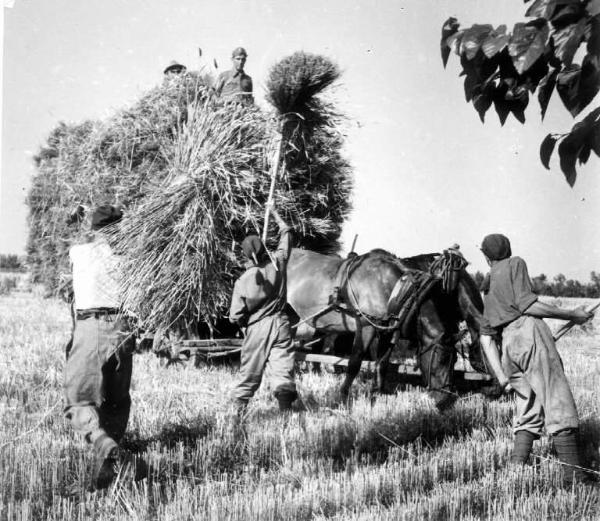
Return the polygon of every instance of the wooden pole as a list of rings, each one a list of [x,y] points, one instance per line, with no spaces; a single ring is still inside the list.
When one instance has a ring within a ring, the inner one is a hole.
[[[576,325],[574,321],[570,321],[565,324],[555,333],[554,337],[553,337],[555,342],[557,341],[563,336],[575,325]],[[587,311],[592,313],[597,309],[600,307],[600,301],[593,306],[589,309]]]
[[[277,141],[275,156],[273,163],[271,166],[271,183],[265,212],[263,232],[262,237],[262,241],[266,249],[266,244],[270,212],[269,207],[273,200],[276,181],[278,173],[282,146],[282,127],[281,125]]]
[[[355,234],[352,245],[350,252],[354,252],[358,236],[358,234]]]

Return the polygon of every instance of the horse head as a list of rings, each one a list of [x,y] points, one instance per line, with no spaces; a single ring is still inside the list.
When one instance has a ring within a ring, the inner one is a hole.
[[[407,266],[427,271],[442,278],[442,290],[446,297],[446,306],[455,312],[454,320],[465,323],[470,338],[467,343],[461,342],[461,346],[467,353],[468,360],[473,368],[479,372],[489,374],[487,362],[479,341],[480,331],[483,319],[483,301],[476,283],[466,269],[468,263],[459,251],[458,245],[454,245],[441,253],[430,253],[402,259]]]

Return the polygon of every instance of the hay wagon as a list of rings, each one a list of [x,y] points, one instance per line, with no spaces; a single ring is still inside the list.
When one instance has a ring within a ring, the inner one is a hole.
[[[217,359],[232,358],[240,354],[242,343],[242,338],[222,338],[218,339],[189,339],[170,343],[168,356],[170,360],[183,360],[209,361]],[[321,367],[328,371],[343,371],[348,365],[349,357],[336,354],[324,353],[314,349],[322,338],[318,338],[307,342],[301,341],[295,341],[295,359],[300,364],[315,367]],[[390,366],[390,371],[400,378],[420,378],[421,374],[415,355],[405,348],[395,349]],[[492,383],[492,379],[489,375],[478,372],[473,368],[465,356],[461,356],[459,351],[459,356],[454,368],[455,376],[458,381],[474,384]],[[361,371],[375,371],[375,365],[374,361],[364,360],[361,366]]]

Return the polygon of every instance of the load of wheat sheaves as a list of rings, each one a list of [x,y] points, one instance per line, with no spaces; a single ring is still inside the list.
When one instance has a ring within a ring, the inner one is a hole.
[[[213,325],[226,314],[232,286],[243,265],[239,243],[248,232],[262,233],[273,172],[277,172],[273,202],[282,216],[294,227],[297,244],[321,252],[337,251],[342,226],[350,210],[353,179],[350,165],[343,155],[345,119],[333,102],[332,90],[341,75],[337,66],[322,56],[298,52],[273,65],[265,83],[268,109],[226,102],[213,95],[211,76],[192,73],[172,77],[142,96],[132,107],[119,111],[104,121],[87,121],[80,124],[59,123],[35,158],[37,169],[28,198],[30,233],[27,252],[35,281],[43,283],[49,293],[61,291],[64,274],[69,272],[68,249],[71,244],[85,239],[88,227],[69,218],[75,207],[90,208],[103,203],[119,204],[126,216],[112,232],[110,241],[124,260],[124,307],[137,316],[141,327],[148,330],[181,328],[190,331],[200,324]],[[270,224],[268,246],[273,248],[278,233]],[[281,167],[272,168],[280,146]]]

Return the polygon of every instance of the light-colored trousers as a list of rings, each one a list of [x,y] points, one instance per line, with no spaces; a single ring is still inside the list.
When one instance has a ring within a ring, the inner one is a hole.
[[[232,393],[234,398],[241,402],[248,402],[259,387],[264,375],[275,397],[282,392],[288,392],[295,393],[293,344],[289,319],[284,313],[278,313],[262,319],[248,327],[241,351],[241,378]]]
[[[135,348],[135,338],[130,331],[126,320],[120,319],[115,315],[103,315],[98,318],[92,317],[76,321],[73,333],[73,344],[67,356],[64,387],[66,406],[64,411],[74,430],[82,434],[91,443],[102,434],[107,434],[119,443],[125,431],[129,416],[131,401],[129,392],[132,372],[132,354]]]
[[[544,428],[551,435],[565,429],[577,429],[579,424],[577,410],[569,384],[565,376],[562,362],[558,353],[549,326],[541,319],[524,315],[504,327],[502,335],[502,362],[504,370],[517,394],[516,401],[517,411],[514,423],[514,432],[525,430],[539,436]]]

